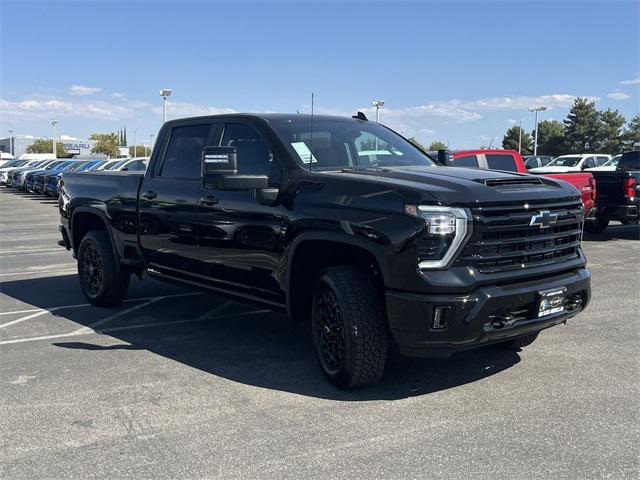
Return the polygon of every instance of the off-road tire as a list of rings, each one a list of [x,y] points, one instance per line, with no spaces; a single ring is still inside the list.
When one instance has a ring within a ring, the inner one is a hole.
[[[131,275],[118,268],[107,232],[103,230],[92,230],[87,233],[82,240],[78,252],[78,274],[82,291],[86,299],[93,305],[101,307],[113,306],[121,302],[127,292]]]
[[[311,327],[313,340],[320,367],[331,382],[340,388],[346,389],[376,383],[382,376],[386,362],[387,348],[387,322],[380,294],[371,277],[363,270],[355,266],[345,265],[329,267],[321,271],[314,286]],[[326,306],[329,301],[326,297],[335,299],[335,332],[336,344],[342,341],[342,357],[340,362],[333,362],[335,355],[327,352],[331,328],[327,326],[327,316],[331,317]]]

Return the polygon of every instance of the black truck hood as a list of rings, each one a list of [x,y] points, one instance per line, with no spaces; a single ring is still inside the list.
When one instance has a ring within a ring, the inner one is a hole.
[[[509,203],[534,200],[556,200],[569,197],[579,199],[580,195],[577,189],[568,183],[539,176],[499,171],[468,168],[435,166],[408,166],[373,169],[346,169],[339,171],[326,173],[332,176],[366,179],[365,181],[382,183],[388,186],[393,184],[400,190],[411,191],[422,194],[420,200],[450,205],[493,204],[497,202]]]

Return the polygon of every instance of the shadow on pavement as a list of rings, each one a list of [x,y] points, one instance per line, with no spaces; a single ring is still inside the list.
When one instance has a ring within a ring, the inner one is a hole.
[[[358,390],[342,391],[335,388],[324,379],[315,359],[307,324],[290,322],[283,314],[274,311],[251,313],[262,308],[234,302],[224,312],[207,319],[182,322],[188,315],[193,300],[187,298],[167,300],[150,320],[155,323],[167,321],[166,325],[141,328],[131,328],[142,314],[149,322],[147,307],[134,311],[126,318],[120,320],[117,328],[110,322],[101,327],[104,334],[130,344],[109,347],[87,342],[57,340],[54,346],[71,350],[88,350],[100,355],[116,349],[145,350],[211,374],[245,384],[321,398],[345,401],[378,400],[393,400],[431,393],[470,383],[506,370],[521,361],[517,352],[484,348],[458,354],[448,359],[410,359],[402,357],[392,345],[385,374],[379,384]],[[52,294],[69,290],[75,292],[76,298],[65,297],[64,303],[86,303],[81,295],[74,275],[13,281],[1,285],[4,294],[37,307],[52,306]],[[133,282],[129,298],[167,294],[158,290],[166,287],[157,281]],[[92,307],[55,312],[60,316],[82,325],[89,325],[98,319],[89,313],[99,311]],[[204,298],[208,310],[229,300],[212,295]],[[126,307],[99,310],[101,319]],[[55,300],[56,306],[63,303]],[[69,362],[74,361],[70,353]]]
[[[586,241],[599,241],[622,240],[640,240],[640,225],[633,225],[611,224],[604,232],[599,234],[591,233],[585,231],[583,238]]]

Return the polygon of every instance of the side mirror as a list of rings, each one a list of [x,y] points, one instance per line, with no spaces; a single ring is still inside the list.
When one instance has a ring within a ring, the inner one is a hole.
[[[201,168],[202,176],[204,177],[208,175],[218,175],[222,174],[233,175],[237,174],[237,155],[236,148],[231,146],[227,147],[213,146],[209,146],[202,149]]]

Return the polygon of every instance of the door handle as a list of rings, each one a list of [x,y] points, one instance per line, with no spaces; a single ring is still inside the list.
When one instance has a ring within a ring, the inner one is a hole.
[[[214,196],[205,196],[200,198],[200,202],[205,205],[209,206],[217,204],[219,200]]]
[[[153,191],[147,191],[142,194],[143,197],[150,200],[155,198],[157,197],[157,193]]]

